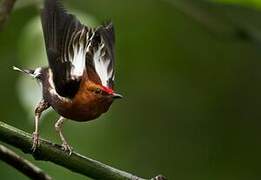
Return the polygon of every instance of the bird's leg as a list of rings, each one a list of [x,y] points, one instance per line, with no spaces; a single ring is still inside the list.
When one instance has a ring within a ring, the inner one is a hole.
[[[57,132],[58,132],[62,142],[62,147],[65,151],[69,151],[69,155],[73,154],[72,153],[72,147],[69,146],[65,138],[62,133],[62,129],[63,125],[66,120],[64,117],[60,116],[60,118],[58,120],[55,124],[55,128]]]
[[[42,112],[50,107],[49,103],[44,100],[41,100],[35,109],[35,130],[32,135],[33,142],[32,149],[33,153],[40,144],[39,139],[39,130],[38,125],[39,127],[39,122]]]

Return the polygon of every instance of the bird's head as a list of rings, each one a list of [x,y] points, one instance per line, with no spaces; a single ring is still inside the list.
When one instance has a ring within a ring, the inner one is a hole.
[[[122,95],[115,92],[112,88],[101,85],[93,82],[89,82],[87,88],[87,90],[95,96],[99,98],[106,98],[114,100],[115,99],[119,99],[124,97]]]

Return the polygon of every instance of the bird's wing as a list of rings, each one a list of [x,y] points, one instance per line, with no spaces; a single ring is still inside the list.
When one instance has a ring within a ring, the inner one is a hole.
[[[80,81],[86,66],[85,67],[86,59],[86,54],[88,50],[90,40],[94,35],[91,29],[83,25],[78,21],[74,15],[67,13],[58,0],[45,0],[44,7],[41,14],[41,19],[45,42],[49,65],[51,70],[53,74],[53,79],[56,90],[59,95],[66,97],[73,97],[79,88]]]
[[[87,61],[87,71],[93,68],[96,74],[99,78],[99,83],[104,86],[106,87],[113,88],[114,78],[115,74],[114,69],[114,48],[115,40],[114,27],[112,23],[111,22],[106,24],[105,24],[95,29],[94,33],[94,37],[92,38],[90,47],[88,52]]]

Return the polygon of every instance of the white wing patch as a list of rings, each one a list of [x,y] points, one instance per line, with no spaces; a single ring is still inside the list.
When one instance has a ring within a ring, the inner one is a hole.
[[[113,70],[108,71],[110,63],[110,60],[105,58],[105,53],[102,51],[104,47],[104,43],[101,43],[101,44],[98,49],[94,54],[94,57],[93,55],[95,69],[100,78],[101,82],[103,86],[108,87],[109,85],[108,83],[110,78],[112,77],[113,71]]]
[[[75,41],[75,38],[77,38],[81,39],[86,38],[86,44],[83,43],[83,40],[79,42],[72,42],[73,50],[73,58],[71,55],[69,56],[70,60],[72,63],[71,75],[74,77],[81,77],[83,73],[86,66],[85,67],[86,58],[86,54],[89,50],[91,43],[91,39],[93,38],[94,34],[95,33],[90,33],[88,30],[87,33],[85,29],[81,29],[83,30],[77,33],[76,33],[75,37],[73,41]],[[89,35],[92,34],[91,36]]]
[[[86,51],[85,51],[82,43],[81,43],[79,48],[74,48],[74,55],[71,61],[72,61],[72,65],[73,65],[71,70],[71,74],[74,76],[78,77],[82,76],[85,66]]]
[[[69,47],[72,47],[73,54],[72,52],[71,54],[69,48],[67,51],[69,55],[69,60],[72,64],[71,73],[72,77],[77,78],[82,76],[84,71],[86,67],[86,57],[88,52],[93,52],[93,64],[96,72],[100,79],[103,86],[107,87],[111,86],[109,84],[110,79],[114,80],[114,77],[113,68],[109,68],[112,62],[113,61],[106,56],[105,45],[104,41],[101,36],[101,41],[98,45],[98,49],[96,44],[95,46],[92,41],[96,33],[91,30],[92,29],[87,30],[84,28],[80,31],[78,31],[74,34],[72,39],[70,40]],[[93,48],[94,52],[92,50]]]

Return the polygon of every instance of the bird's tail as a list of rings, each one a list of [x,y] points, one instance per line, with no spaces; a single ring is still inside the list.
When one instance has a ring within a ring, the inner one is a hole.
[[[35,78],[35,73],[34,75],[35,70],[25,69],[21,69],[14,66],[13,65],[13,70],[27,74]]]

